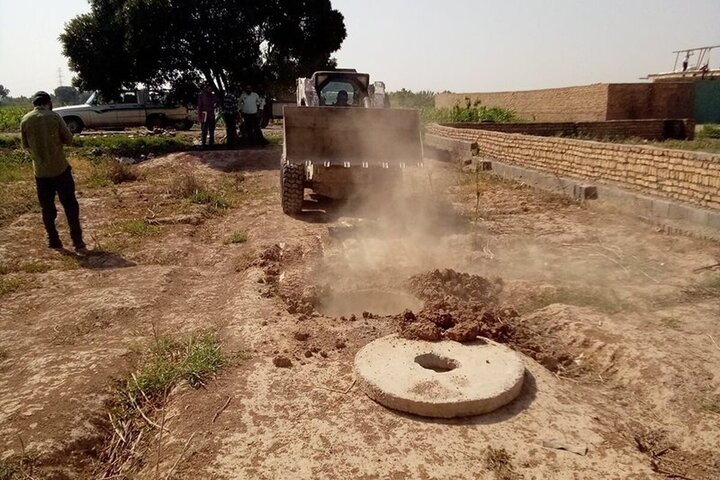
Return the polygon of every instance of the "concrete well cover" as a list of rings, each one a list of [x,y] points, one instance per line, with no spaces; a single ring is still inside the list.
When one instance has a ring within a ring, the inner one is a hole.
[[[404,339],[395,334],[374,341],[362,348],[355,357],[354,369],[359,386],[372,399],[389,408],[422,416],[448,418],[484,414],[500,408],[515,399],[520,393],[524,377],[524,366],[519,355],[508,348],[486,339],[467,344],[452,341],[430,342]]]

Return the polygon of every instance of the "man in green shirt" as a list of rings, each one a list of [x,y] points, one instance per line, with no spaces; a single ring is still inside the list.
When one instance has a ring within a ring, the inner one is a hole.
[[[72,141],[72,134],[61,117],[52,111],[52,103],[49,94],[40,90],[32,98],[34,110],[25,115],[21,122],[21,133],[23,147],[31,151],[38,198],[42,212],[43,221],[48,237],[49,248],[59,249],[63,247],[55,223],[57,212],[55,201],[56,192],[65,212],[70,230],[70,234],[76,251],[81,254],[86,253],[86,246],[83,239],[79,218],[79,206],[75,194],[75,186],[70,166],[64,154],[63,145],[69,145]]]

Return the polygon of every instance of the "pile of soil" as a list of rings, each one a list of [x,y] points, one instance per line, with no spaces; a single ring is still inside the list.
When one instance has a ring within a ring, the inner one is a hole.
[[[527,324],[513,308],[499,305],[499,296],[503,288],[503,279],[489,280],[483,277],[447,269],[431,271],[411,277],[408,281],[408,288],[426,303],[419,312],[408,311],[394,317],[398,324],[399,334],[404,338],[415,340],[436,341],[447,339],[465,343],[474,341],[480,336],[508,345],[530,356],[552,371],[562,370],[573,362],[573,358],[548,336],[538,334],[532,326]]]
[[[471,342],[482,336],[506,343],[512,337],[512,328],[509,320],[519,315],[512,308],[498,308],[498,296],[502,289],[502,279],[490,281],[482,277],[446,269],[433,271],[411,277],[408,281],[408,286],[411,291],[425,302],[423,308],[416,313],[408,310],[395,318],[399,321],[399,333],[403,338],[431,341],[438,341],[444,338],[461,342]]]

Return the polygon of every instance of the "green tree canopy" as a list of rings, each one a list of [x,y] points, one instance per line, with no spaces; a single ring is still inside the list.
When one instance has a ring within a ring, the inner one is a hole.
[[[307,76],[316,70],[335,67],[332,53],[338,50],[346,36],[343,16],[326,0],[90,0],[91,12],[70,20],[60,38],[72,70],[77,73],[73,84],[81,90],[99,90],[109,97],[124,88],[131,88],[140,83],[153,87],[170,84],[179,96],[188,98],[201,83],[211,83],[217,90],[236,89],[246,83],[268,88],[281,88],[291,86],[297,76]]]

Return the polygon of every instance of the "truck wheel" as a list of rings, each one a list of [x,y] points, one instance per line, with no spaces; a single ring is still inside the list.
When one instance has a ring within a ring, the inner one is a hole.
[[[166,118],[162,115],[153,115],[148,117],[146,123],[146,128],[151,131],[157,128],[164,128],[167,123]]]
[[[283,211],[286,214],[292,215],[301,213],[304,194],[305,166],[301,165],[295,165],[284,163],[281,168],[281,190],[282,198],[281,202]]]
[[[76,134],[80,134],[84,127],[83,122],[79,118],[75,117],[69,117],[63,119],[71,133]]]

